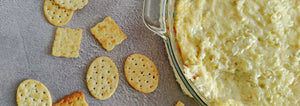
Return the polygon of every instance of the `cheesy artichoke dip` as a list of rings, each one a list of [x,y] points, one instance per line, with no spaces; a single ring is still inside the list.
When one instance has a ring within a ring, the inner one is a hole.
[[[300,95],[300,4],[300,0],[179,0],[176,5],[175,27],[176,31],[176,39],[180,49],[184,64],[184,74],[192,83],[206,100],[209,104],[218,105],[234,104],[243,105],[299,105]]]

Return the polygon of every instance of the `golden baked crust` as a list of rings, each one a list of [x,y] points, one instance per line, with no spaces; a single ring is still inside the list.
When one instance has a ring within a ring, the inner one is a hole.
[[[175,25],[176,33],[175,37],[180,50],[183,61],[184,67],[183,71],[186,77],[195,87],[206,100],[213,105],[238,105],[242,104],[247,105],[298,105],[300,102],[300,63],[299,65],[300,57],[300,14],[300,0],[206,0],[178,0],[176,7]]]

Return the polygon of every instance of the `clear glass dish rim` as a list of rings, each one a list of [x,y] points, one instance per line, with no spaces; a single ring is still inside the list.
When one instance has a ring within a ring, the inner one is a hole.
[[[145,20],[145,11],[149,11],[147,7],[145,6],[149,5],[149,0],[144,0],[143,9],[144,9],[142,18],[145,24],[148,28],[149,29],[157,34],[164,39],[164,41],[171,64],[173,68],[173,71],[176,71],[176,73],[179,77],[181,81],[184,85],[187,90],[200,105],[208,105],[208,103],[206,99],[201,95],[200,94],[196,88],[191,82],[191,81],[186,78],[183,71],[183,66],[182,62],[181,55],[179,55],[177,45],[174,37],[175,37],[174,33],[175,33],[173,25],[176,12],[175,14],[175,10],[176,2],[179,0],[161,0],[160,9],[160,17],[159,21],[160,25],[159,27],[148,24]],[[155,4],[158,5],[160,4]]]

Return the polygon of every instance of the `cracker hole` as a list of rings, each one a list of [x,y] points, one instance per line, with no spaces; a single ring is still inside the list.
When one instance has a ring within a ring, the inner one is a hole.
[[[44,105],[49,105],[47,103]]]
[[[101,66],[101,68],[104,68],[104,66]]]
[[[152,86],[148,87],[150,88],[154,87]]]
[[[111,68],[112,68],[112,66],[108,66]]]
[[[110,73],[110,71],[106,71],[109,73]]]
[[[98,84],[97,81],[96,84]]]
[[[137,63],[134,64],[137,65]]]
[[[103,75],[101,78],[102,79],[104,79]]]
[[[95,73],[98,74],[97,70]]]
[[[108,84],[110,84],[109,80],[107,83]]]
[[[113,76],[114,79],[116,79],[116,76]]]
[[[140,85],[140,88],[142,88],[142,85]]]
[[[138,82],[141,82],[141,80],[138,80]]]
[[[92,77],[89,78],[92,79]]]
[[[135,73],[135,71],[132,72]]]
[[[141,75],[142,74],[145,72],[141,71]]]
[[[153,76],[153,79],[155,79],[155,76]]]
[[[96,68],[96,66],[93,67]]]
[[[133,60],[134,60],[134,58],[130,59]]]
[[[146,81],[146,83],[149,83],[149,81]]]
[[[145,67],[145,64],[143,64],[143,67]]]
[[[94,90],[96,89],[94,88],[93,88]]]
[[[106,60],[101,60],[103,62]]]
[[[101,93],[101,97],[102,96],[105,94]]]
[[[33,101],[35,101],[37,100],[33,98]]]
[[[132,78],[129,80],[134,80]]]
[[[40,101],[43,102],[43,100]]]
[[[47,92],[43,91],[43,95],[44,94]]]
[[[144,61],[144,59],[141,59],[141,61]]]
[[[103,90],[104,88],[105,87],[100,88]]]

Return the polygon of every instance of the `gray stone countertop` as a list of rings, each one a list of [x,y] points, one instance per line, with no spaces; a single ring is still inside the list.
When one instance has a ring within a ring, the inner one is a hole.
[[[163,40],[145,27],[142,20],[142,10],[143,0],[89,0],[89,2],[83,9],[75,11],[73,17],[69,23],[62,27],[79,28],[83,29],[83,34],[79,58],[71,58],[55,57],[51,55],[51,48],[53,43],[56,27],[50,24],[44,16],[43,7],[44,0],[0,0],[0,102],[1,106],[16,106],[16,91],[19,84],[26,79],[34,79],[43,83],[49,90],[52,97],[53,103],[57,102],[59,99],[76,91],[80,91],[84,92],[86,100],[90,106],[173,106],[179,100],[189,106],[197,105],[196,101],[184,94],[181,90],[175,79],[164,45]],[[92,61],[99,56],[108,56],[115,62],[119,70],[120,76],[119,84],[117,89],[113,96],[106,100],[96,100],[89,92],[86,85],[85,78],[88,68]],[[140,53],[150,58],[156,65],[160,75],[159,84],[158,88],[154,92],[147,94],[141,93],[133,89],[127,82],[123,71],[124,63],[127,57],[134,53]],[[98,23],[102,21],[106,16],[111,16],[127,36],[128,38],[109,52],[105,51],[94,37],[93,37],[89,30]]]

